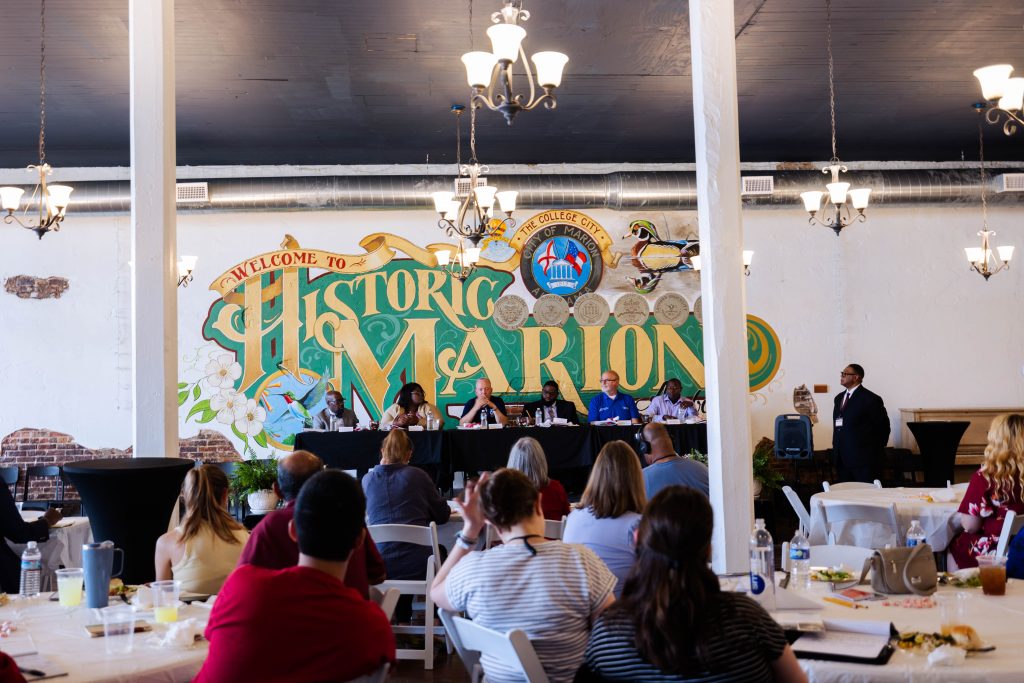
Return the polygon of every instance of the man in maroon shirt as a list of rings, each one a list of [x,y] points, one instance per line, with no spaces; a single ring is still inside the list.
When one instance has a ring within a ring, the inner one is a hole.
[[[288,525],[289,536],[299,545],[298,566],[275,570],[249,565],[239,566],[227,579],[217,598],[204,634],[210,643],[209,653],[194,683],[232,683],[348,680],[374,672],[387,662],[395,662],[395,644],[390,625],[379,608],[343,582],[350,557],[365,537],[365,499],[358,481],[338,469],[318,472],[306,482],[294,504],[294,519]]]
[[[250,564],[272,569],[280,569],[297,565],[300,550],[288,532],[288,526],[293,517],[295,501],[303,484],[312,476],[323,469],[323,461],[309,451],[298,450],[278,460],[278,478],[274,485],[275,490],[286,503],[284,508],[270,513],[254,528],[239,560],[239,565]],[[355,549],[349,561],[345,583],[368,598],[368,587],[383,582],[386,577],[384,562],[370,535],[366,533],[364,543]]]

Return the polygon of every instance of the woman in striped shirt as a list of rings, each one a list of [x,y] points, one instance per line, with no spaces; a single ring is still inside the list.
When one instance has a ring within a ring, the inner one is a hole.
[[[713,514],[707,498],[701,493],[688,487],[670,486],[658,493],[647,505],[638,531],[636,563],[627,578],[622,595],[597,621],[587,648],[581,680],[628,681],[691,681],[710,682],[807,681],[780,627],[762,607],[745,595],[720,592],[718,579],[709,567]]]

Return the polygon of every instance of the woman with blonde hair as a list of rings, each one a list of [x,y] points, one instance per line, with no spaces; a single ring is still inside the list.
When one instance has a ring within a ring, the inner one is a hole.
[[[602,559],[618,580],[615,590],[616,598],[620,595],[625,578],[633,565],[635,557],[634,534],[640,522],[646,498],[643,476],[637,454],[624,441],[616,440],[606,444],[599,453],[592,470],[578,508],[568,516],[563,537],[564,542],[584,544]]]
[[[959,509],[963,531],[955,537],[948,549],[959,568],[977,567],[977,555],[994,553],[1007,511],[1013,510],[1018,515],[1024,513],[1024,414],[1004,414],[996,417],[991,424],[982,465],[972,476]]]
[[[225,472],[213,464],[204,464],[189,471],[185,478],[183,489],[186,511],[181,524],[158,538],[155,553],[156,580],[179,579],[183,591],[206,594],[216,594],[237,564],[250,533],[227,512],[229,481]]]
[[[570,512],[568,497],[562,484],[556,480],[549,478],[547,460],[542,447],[538,441],[531,437],[522,437],[512,446],[507,464],[508,468],[523,472],[539,491],[544,518],[550,520],[559,520]]]

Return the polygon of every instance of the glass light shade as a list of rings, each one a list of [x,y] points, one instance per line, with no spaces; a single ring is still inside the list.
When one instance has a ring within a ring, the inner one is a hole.
[[[836,204],[840,204],[845,203],[850,184],[845,182],[839,182],[835,183],[828,183],[826,187],[828,191],[831,203]]]
[[[526,35],[526,30],[516,24],[498,23],[489,27],[486,32],[491,41],[494,57],[499,61],[507,60],[514,63],[518,57],[522,41]]]
[[[515,211],[518,192],[516,191],[502,191],[495,194],[502,212],[511,213]]]
[[[446,266],[450,263],[451,255],[451,250],[440,250],[435,252],[435,256],[437,260],[439,266]]]
[[[497,191],[497,187],[486,185],[488,186],[478,186],[474,188],[474,192],[478,206],[486,212],[494,205],[495,197]]]
[[[1003,262],[1008,263],[1012,258],[1015,247],[1013,246],[998,246],[997,250],[999,257]]]
[[[701,271],[701,259],[700,255],[690,256],[691,265],[694,271]]]
[[[181,255],[177,264],[178,273],[179,277],[185,277],[193,271],[196,265],[198,258],[192,255]]]
[[[494,65],[498,62],[494,54],[487,52],[476,51],[465,53],[461,58],[466,68],[468,84],[472,87],[478,87],[485,88],[490,83]]]
[[[800,196],[804,204],[805,210],[811,213],[815,213],[820,209],[821,203],[824,193],[820,191],[809,191],[801,193]]]
[[[7,186],[9,187],[0,187],[0,203],[4,210],[15,211],[19,208],[21,199],[24,192],[21,188]]]
[[[447,210],[444,212],[443,219],[452,222],[457,221],[459,212],[461,208],[461,203],[456,200],[452,200],[449,204]]]
[[[989,101],[998,99],[1003,96],[1006,83],[1013,71],[1012,65],[1006,64],[998,64],[977,69],[973,73],[980,83],[984,98]]]
[[[871,188],[860,188],[849,191],[849,196],[851,200],[853,208],[858,210],[862,210],[867,208],[869,201],[869,196],[871,192]]]
[[[547,51],[535,53],[531,58],[536,67],[537,82],[543,87],[549,87],[554,88],[559,86],[561,82],[564,67],[568,60],[568,56],[562,53]]]
[[[1004,93],[998,102],[998,107],[1005,110],[1012,111],[1021,110],[1024,106],[1024,78],[1016,77],[1018,78],[1009,78],[1006,82]]]
[[[73,191],[73,187],[57,184],[47,185],[48,195],[48,201],[50,205],[60,210],[62,210],[68,206],[70,202],[70,196]]]
[[[447,210],[454,198],[454,192],[446,191],[439,191],[431,193],[431,196],[434,202],[435,210],[439,213],[444,214]]]
[[[476,247],[465,248],[465,261],[463,265],[470,265],[475,264],[479,261],[481,249]]]
[[[753,250],[743,250],[743,265],[748,268],[752,263],[754,252]]]

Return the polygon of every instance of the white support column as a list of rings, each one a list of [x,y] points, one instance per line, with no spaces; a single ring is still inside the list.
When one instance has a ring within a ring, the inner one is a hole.
[[[173,0],[130,0],[130,102],[132,234],[132,399],[133,403],[132,438],[135,457],[178,457],[177,378],[177,315],[176,268],[174,4]]]
[[[704,355],[707,402],[711,501],[715,518],[713,537],[713,568],[718,572],[738,572],[748,568],[748,542],[753,519],[751,437],[747,402],[749,390],[742,252],[741,198],[734,12],[733,0],[690,0],[689,4],[701,268]]]

